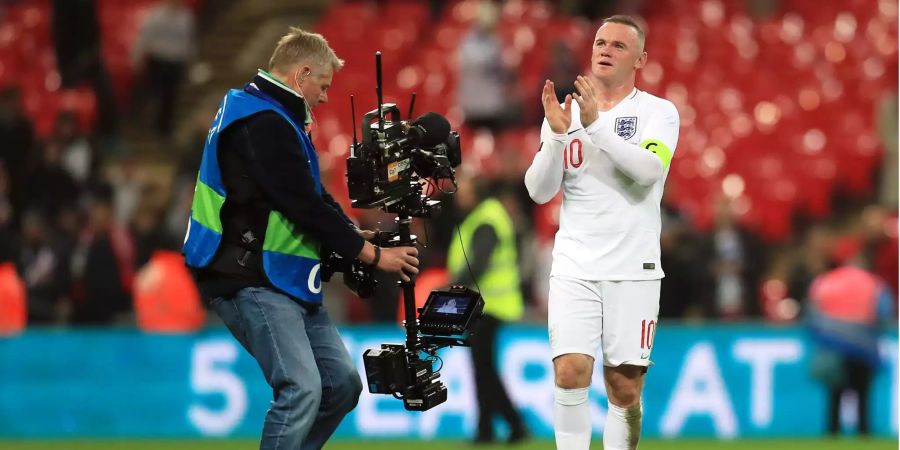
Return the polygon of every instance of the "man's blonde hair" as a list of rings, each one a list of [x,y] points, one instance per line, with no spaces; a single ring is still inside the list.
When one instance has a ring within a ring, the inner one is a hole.
[[[330,65],[336,71],[340,69],[344,63],[329,46],[327,40],[320,34],[308,32],[296,27],[290,27],[288,33],[280,39],[269,61],[269,71],[287,71],[291,66],[308,60],[321,66]]]
[[[645,47],[645,31],[636,19],[627,15],[615,15],[602,19],[601,26],[610,23],[614,23],[627,26],[633,28],[636,32],[638,36],[639,50],[643,51]]]

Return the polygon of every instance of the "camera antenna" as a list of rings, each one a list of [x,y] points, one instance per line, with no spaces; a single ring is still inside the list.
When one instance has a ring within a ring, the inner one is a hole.
[[[351,111],[351,115],[353,134],[353,147],[352,145],[353,152],[353,156],[356,156],[356,152],[358,148],[357,131],[355,118],[356,116],[355,112],[355,108],[354,95],[350,94]]]
[[[415,92],[412,92],[409,109],[408,110],[408,120],[412,120],[414,107],[415,104],[416,94]]]
[[[378,106],[379,122],[379,131],[383,132],[385,120],[384,119],[382,91],[383,84],[382,83],[382,73],[381,52],[377,50],[375,55],[376,73],[376,90]]]

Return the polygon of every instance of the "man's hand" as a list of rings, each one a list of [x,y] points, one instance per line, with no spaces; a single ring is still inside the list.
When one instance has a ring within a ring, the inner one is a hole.
[[[572,119],[570,106],[572,99],[572,95],[567,95],[565,99],[565,108],[561,107],[556,96],[553,82],[548,79],[545,82],[542,93],[542,102],[546,118],[552,131],[557,134],[562,134],[567,132],[571,124]]]
[[[575,83],[577,93],[574,99],[578,102],[580,109],[580,119],[583,128],[587,128],[597,120],[599,115],[597,100],[595,94],[595,86],[590,78],[583,76],[578,76]]]
[[[377,264],[376,268],[383,271],[391,273],[398,273],[403,281],[410,281],[410,275],[414,275],[418,273],[418,250],[414,247],[395,247],[391,248],[381,248],[381,257]]]

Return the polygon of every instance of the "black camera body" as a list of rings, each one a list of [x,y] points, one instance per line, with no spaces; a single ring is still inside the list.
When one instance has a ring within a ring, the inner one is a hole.
[[[432,360],[419,360],[407,361],[407,354],[403,345],[391,344],[382,344],[380,349],[370,349],[365,351],[363,355],[366,374],[370,393],[387,394],[401,394],[405,409],[415,411],[425,411],[447,400],[447,388],[438,379],[440,373],[433,371]]]
[[[357,259],[348,260],[333,252],[328,252],[321,258],[321,278],[323,282],[329,282],[333,275],[338,272],[343,273],[343,280],[345,285],[353,292],[361,298],[370,298],[374,296],[378,283],[375,277],[375,268]]]
[[[432,291],[424,306],[419,310],[418,329],[421,334],[418,338],[419,345],[411,353],[403,345],[391,344],[382,344],[380,348],[366,350],[363,355],[369,393],[390,394],[403,399],[405,409],[413,411],[425,411],[447,400],[447,387],[439,380],[440,374],[433,369],[436,351],[440,347],[452,345],[464,346],[474,324],[482,314],[484,302],[480,294],[463,286],[453,286],[449,289]],[[426,352],[430,357],[420,358],[420,352]]]
[[[406,209],[412,217],[430,217],[435,211],[436,204],[417,196],[418,180],[428,178],[435,180],[454,179],[453,168],[459,165],[461,161],[458,133],[450,130],[450,125],[444,117],[434,113],[427,113],[411,122],[402,121],[398,107],[394,104],[383,104],[380,109],[371,111],[364,116],[362,126],[362,142],[354,144],[346,164],[349,196],[353,208],[384,208],[389,212],[395,212],[393,205],[403,200],[422,199],[421,204],[406,205]]]

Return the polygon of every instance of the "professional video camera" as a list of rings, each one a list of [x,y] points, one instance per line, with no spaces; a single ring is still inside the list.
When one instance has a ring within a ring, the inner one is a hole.
[[[399,108],[393,104],[385,104],[380,109],[369,112],[363,117],[362,132],[363,137],[361,145],[354,145],[347,161],[348,189],[353,208],[384,208],[389,212],[397,211],[393,204],[400,201],[411,201],[415,203],[404,205],[412,217],[431,217],[433,204],[416,200],[425,200],[419,194],[412,195],[420,186],[418,179],[429,178],[435,181],[446,179],[455,181],[453,169],[461,163],[458,133],[451,131],[447,119],[433,112],[426,113],[410,123],[401,120]],[[390,120],[383,120],[386,115]]]
[[[398,232],[379,231],[373,243],[382,247],[416,246],[416,237],[409,232],[412,217],[428,218],[439,210],[440,204],[423,193],[423,185],[430,182],[437,185],[446,180],[456,185],[454,168],[462,162],[458,134],[451,130],[447,119],[431,111],[410,122],[401,120],[400,109],[394,104],[384,104],[382,100],[381,53],[375,55],[378,108],[364,115],[361,128],[362,140],[357,142],[354,102],[351,95],[354,137],[347,164],[347,181],[352,208],[378,208],[397,215]],[[461,286],[431,292],[417,318],[414,294],[415,278],[408,282],[400,282],[404,297],[406,344],[382,344],[380,348],[365,350],[364,363],[370,393],[391,394],[403,400],[406,410],[425,411],[447,400],[447,389],[439,379],[439,373],[433,367],[439,348],[451,346],[467,346],[472,326],[481,316],[484,302],[479,293]],[[363,298],[372,296],[377,288],[373,267],[357,260],[349,261],[332,254],[323,258],[322,279],[326,281],[336,272],[343,272],[345,284]],[[409,110],[411,115],[415,99],[414,93]]]

